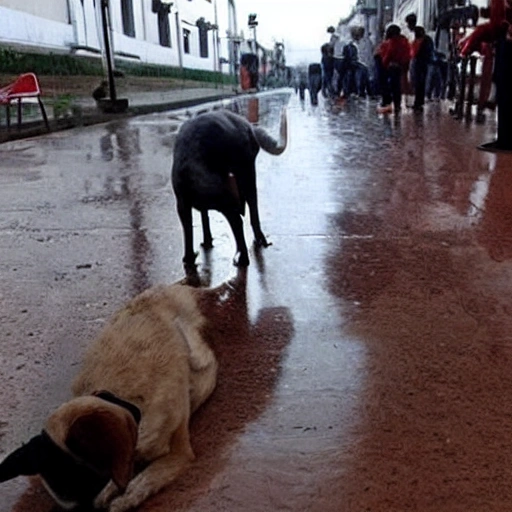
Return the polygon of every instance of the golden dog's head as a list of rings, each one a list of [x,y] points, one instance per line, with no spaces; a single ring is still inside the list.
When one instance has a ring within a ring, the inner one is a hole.
[[[59,407],[49,418],[41,434],[33,438],[26,444],[9,455],[0,465],[0,482],[6,481],[21,475],[32,475],[39,474],[49,492],[60,505],[69,508],[79,505],[91,505],[98,494],[111,480],[123,491],[132,477],[138,425],[140,413],[136,407],[119,399],[109,393],[103,392],[96,395],[76,398]]]

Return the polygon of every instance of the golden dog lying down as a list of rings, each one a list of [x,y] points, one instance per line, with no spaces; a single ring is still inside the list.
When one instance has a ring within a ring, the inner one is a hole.
[[[194,457],[189,438],[189,416],[211,395],[216,383],[217,363],[214,355],[201,336],[204,321],[195,299],[196,290],[187,286],[156,286],[136,297],[116,314],[86,354],[83,366],[73,385],[74,398],[57,409],[48,419],[42,433],[7,457],[0,465],[0,482],[22,475],[39,474],[48,490],[59,504],[66,508],[82,505],[108,509],[112,512],[119,512],[133,508],[171,482]]]

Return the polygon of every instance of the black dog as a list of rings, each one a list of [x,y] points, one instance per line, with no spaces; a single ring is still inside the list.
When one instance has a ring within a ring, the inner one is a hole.
[[[201,114],[183,124],[176,139],[172,172],[172,180],[177,202],[177,209],[183,227],[185,250],[183,261],[186,267],[193,267],[197,256],[193,248],[192,208],[198,209],[201,213],[203,231],[203,246],[207,249],[212,247],[212,237],[209,223],[208,210],[216,210],[222,213],[229,222],[235,238],[237,250],[234,261],[235,265],[246,266],[250,263],[243,230],[242,216],[245,212],[245,203],[249,207],[251,223],[255,238],[255,244],[264,247],[270,246],[261,230],[258,209],[255,160],[260,148],[274,155],[279,155],[285,150],[287,133],[286,112],[283,108],[281,119],[280,143],[276,141],[261,128],[253,126],[244,118],[227,110],[222,110]]]

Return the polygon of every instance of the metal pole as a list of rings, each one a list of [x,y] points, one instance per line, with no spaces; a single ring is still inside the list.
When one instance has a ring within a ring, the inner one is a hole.
[[[112,101],[116,101],[117,98],[115,86],[115,82],[113,72],[112,56],[111,51],[110,40],[109,27],[110,23],[109,12],[109,0],[101,0],[101,8],[102,20],[103,34],[105,49],[107,66],[107,70],[109,86],[110,98]]]
[[[120,113],[126,111],[129,105],[128,99],[118,99],[116,92],[113,68],[113,60],[110,37],[110,25],[109,0],[101,0],[101,13],[104,43],[110,96],[110,99],[102,99],[97,102],[99,108],[105,112],[112,113]]]
[[[461,61],[460,80],[458,93],[459,93],[455,108],[455,115],[456,119],[462,119],[463,115],[464,105],[466,98],[466,80],[467,74],[468,58],[464,57]]]
[[[217,0],[214,0],[214,23],[215,27],[213,31],[214,39],[215,59],[214,68],[217,72],[217,70],[222,71],[222,67],[220,63],[220,43],[219,38],[218,21]]]
[[[476,71],[477,57],[472,55],[469,59],[470,70],[469,71],[468,89],[467,96],[466,108],[465,112],[466,120],[471,120],[472,107],[474,103],[474,97],[475,79]]]
[[[384,0],[377,0],[377,4],[376,25],[376,29],[375,42],[377,46],[382,40],[383,38],[383,4]]]
[[[180,19],[179,12],[178,9],[175,13],[175,17],[176,29],[177,37],[178,59],[180,69],[184,68],[183,67],[182,42],[182,37]]]

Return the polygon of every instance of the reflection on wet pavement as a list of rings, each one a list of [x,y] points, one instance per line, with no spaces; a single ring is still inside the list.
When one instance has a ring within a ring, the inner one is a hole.
[[[341,107],[312,107],[292,96],[289,105],[289,148],[279,157],[260,153],[257,162],[261,224],[272,246],[251,252],[251,264],[245,273],[231,266],[234,244],[227,222],[220,215],[212,214],[213,250],[199,253],[198,279],[205,288],[203,307],[211,322],[208,335],[222,365],[217,392],[191,423],[193,445],[198,457],[193,467],[168,489],[141,507],[145,511],[188,510],[307,511],[508,511],[512,500],[510,399],[512,383],[508,377],[511,352],[512,196],[512,155],[480,152],[475,146],[492,138],[493,126],[453,121],[443,104],[429,104],[423,115],[378,116],[373,102],[350,102]],[[0,456],[37,432],[48,412],[66,399],[83,349],[111,313],[129,297],[152,284],[183,279],[181,233],[169,180],[174,136],[187,111],[156,115],[0,146],[0,220],[2,323]],[[38,484],[21,480],[1,485],[12,511],[48,512],[53,507]],[[259,123],[277,136],[280,107],[287,97],[270,95],[260,97]],[[248,104],[240,100],[239,111],[248,112]],[[246,218],[247,241],[253,236]]]

